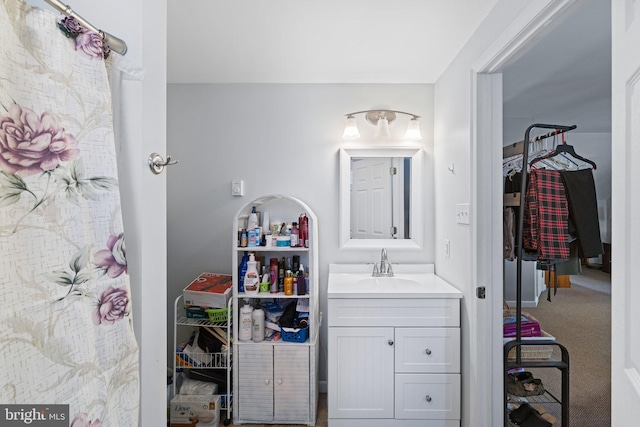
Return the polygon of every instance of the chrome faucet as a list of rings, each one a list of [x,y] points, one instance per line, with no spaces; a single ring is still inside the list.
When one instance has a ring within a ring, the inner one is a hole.
[[[394,275],[392,269],[391,263],[388,261],[387,252],[384,247],[381,252],[381,260],[379,265],[374,263],[374,267],[372,275],[374,277],[393,277]]]

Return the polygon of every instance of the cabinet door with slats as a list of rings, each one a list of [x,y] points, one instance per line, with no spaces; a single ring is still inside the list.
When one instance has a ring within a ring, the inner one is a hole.
[[[299,423],[307,423],[310,419],[310,406],[309,347],[305,345],[288,345],[284,346],[274,346],[274,421],[295,421]]]
[[[238,417],[244,421],[269,422],[273,420],[273,350],[271,346],[247,345],[238,347],[239,364],[237,368],[239,387],[236,391],[238,402]]]

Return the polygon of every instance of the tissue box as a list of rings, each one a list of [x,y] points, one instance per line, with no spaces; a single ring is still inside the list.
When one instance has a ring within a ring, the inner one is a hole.
[[[210,427],[217,426],[220,420],[220,395],[184,395],[178,394],[171,400],[170,411],[170,427],[183,427],[187,426],[196,427]]]
[[[231,275],[203,272],[183,290],[183,297],[185,305],[215,308],[226,308],[231,295],[232,281]]]

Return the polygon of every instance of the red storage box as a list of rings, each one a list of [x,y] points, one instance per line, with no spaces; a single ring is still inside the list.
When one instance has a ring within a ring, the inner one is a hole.
[[[183,297],[185,305],[214,308],[226,308],[231,294],[232,286],[232,276],[223,274],[203,272],[183,290]]]

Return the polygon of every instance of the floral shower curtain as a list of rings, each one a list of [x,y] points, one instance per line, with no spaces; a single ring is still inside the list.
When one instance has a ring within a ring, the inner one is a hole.
[[[97,34],[83,29],[73,20],[30,6],[22,0],[0,0],[0,404],[69,404],[68,422],[73,427],[137,426],[139,405],[139,373],[137,344],[133,333],[130,294],[113,137],[111,98],[108,80],[109,50]]]

